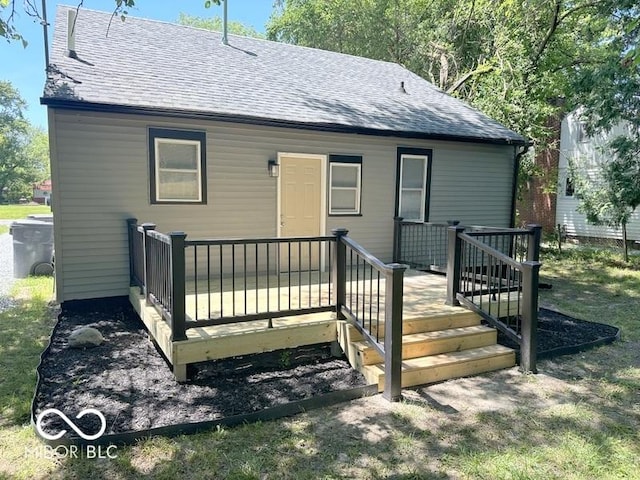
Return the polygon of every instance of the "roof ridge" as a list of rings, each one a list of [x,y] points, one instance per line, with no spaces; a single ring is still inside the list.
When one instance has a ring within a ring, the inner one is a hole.
[[[306,46],[272,40],[241,35],[229,32],[228,36],[262,43],[284,45],[291,48],[326,52],[331,54],[353,58],[360,61],[365,60],[370,62],[374,62],[398,66],[408,71],[406,67],[396,62],[385,60],[375,59],[367,57],[315,47]],[[151,22],[181,28],[189,29],[222,36],[222,32],[189,25],[184,25],[177,23],[177,19],[173,21],[160,20],[146,17],[127,14],[126,17],[145,22]],[[113,16],[113,13],[97,9],[60,4],[57,4],[58,9],[66,9],[89,12]]]

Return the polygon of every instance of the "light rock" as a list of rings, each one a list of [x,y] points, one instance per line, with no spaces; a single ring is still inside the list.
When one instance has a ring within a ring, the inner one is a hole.
[[[104,339],[100,331],[92,327],[79,327],[72,331],[68,339],[68,348],[86,348],[97,347],[103,343]]]

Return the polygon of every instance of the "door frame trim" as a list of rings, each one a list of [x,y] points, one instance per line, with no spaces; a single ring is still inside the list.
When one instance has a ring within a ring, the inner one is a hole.
[[[293,157],[311,159],[317,159],[320,163],[320,169],[321,173],[320,177],[320,236],[326,235],[326,220],[327,214],[326,210],[327,196],[326,188],[327,164],[327,155],[321,154],[296,153],[288,152],[277,152],[277,158],[278,164],[281,165],[281,159],[288,157]],[[276,221],[276,227],[277,237],[281,238],[281,229],[280,220],[282,204],[281,203],[281,183],[283,176],[282,167],[277,180],[277,196]]]

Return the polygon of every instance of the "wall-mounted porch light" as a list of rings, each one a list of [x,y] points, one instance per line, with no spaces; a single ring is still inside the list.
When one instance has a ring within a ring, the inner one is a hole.
[[[270,177],[279,177],[280,167],[276,160],[269,160],[268,163],[268,173]]]

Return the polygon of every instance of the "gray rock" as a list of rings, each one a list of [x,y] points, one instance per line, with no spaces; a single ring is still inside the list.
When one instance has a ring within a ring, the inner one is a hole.
[[[74,348],[97,347],[103,343],[104,339],[100,331],[92,327],[79,327],[72,331],[68,339],[68,348]]]

